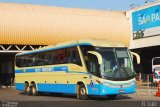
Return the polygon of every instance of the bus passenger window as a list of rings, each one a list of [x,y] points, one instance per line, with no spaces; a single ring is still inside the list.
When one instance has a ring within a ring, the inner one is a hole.
[[[24,60],[23,65],[25,67],[29,67],[30,59],[29,55],[26,55],[25,54],[24,58],[23,62]]]
[[[57,64],[58,62],[58,54],[55,50],[53,55],[54,59],[53,57],[54,61],[53,60],[54,64]]]
[[[61,50],[59,50],[59,62],[60,64],[64,64],[65,62],[65,49]]]
[[[23,67],[27,67],[27,61],[26,57],[28,56],[24,56],[23,63],[22,67],[23,65]]]
[[[75,63],[77,62],[77,59],[76,54],[77,54],[75,49],[74,51],[73,49],[72,54],[72,62]]]
[[[40,66],[44,65],[45,61],[44,60],[44,54],[38,54],[36,58],[36,62],[38,66]]]
[[[54,64],[53,63],[53,57],[52,53],[49,53],[48,58],[48,65]]]
[[[70,52],[70,48],[68,48],[67,51],[67,63],[71,63],[71,57]]]
[[[17,56],[16,61],[16,66],[19,67],[23,67],[24,61],[24,56]]]
[[[77,47],[73,47],[75,48],[71,48],[71,63],[74,63],[80,66],[82,66],[82,65],[79,54]]]
[[[47,65],[49,64],[49,54],[47,52],[44,56],[44,64]]]
[[[60,64],[63,64],[64,63],[63,58],[63,54],[59,54],[60,60]]]
[[[64,49],[63,52],[63,59],[64,63],[66,63],[66,59],[67,61],[66,56],[66,49]]]
[[[28,55],[27,61],[28,59],[27,63],[28,61],[28,67],[34,66],[35,64],[34,65],[35,62],[34,55]]]

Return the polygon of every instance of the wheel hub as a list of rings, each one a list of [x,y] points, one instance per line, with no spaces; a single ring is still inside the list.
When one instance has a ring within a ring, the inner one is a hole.
[[[85,95],[86,93],[86,92],[85,88],[81,88],[80,93],[81,95]]]
[[[34,86],[32,89],[33,94],[34,93],[36,93],[36,90]]]
[[[29,85],[26,90],[28,93],[30,90]]]

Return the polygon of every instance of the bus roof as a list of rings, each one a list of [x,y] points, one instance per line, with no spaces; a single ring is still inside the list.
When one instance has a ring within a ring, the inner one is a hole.
[[[38,49],[31,51],[26,52],[18,53],[16,56],[28,54],[42,52],[46,51],[53,50],[61,49],[75,46],[80,45],[78,46],[86,45],[90,46],[103,47],[126,47],[125,45],[118,43],[111,42],[106,40],[100,40],[90,39],[87,39],[83,40],[76,40],[65,42],[59,43],[55,45],[52,45],[48,46]]]

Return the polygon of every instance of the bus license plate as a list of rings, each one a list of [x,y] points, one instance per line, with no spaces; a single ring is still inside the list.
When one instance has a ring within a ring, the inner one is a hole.
[[[120,93],[124,93],[126,91],[122,90],[119,90]]]

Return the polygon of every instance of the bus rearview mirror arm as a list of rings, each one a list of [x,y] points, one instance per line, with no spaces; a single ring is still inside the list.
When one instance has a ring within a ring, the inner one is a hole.
[[[136,57],[137,63],[138,64],[140,64],[140,57],[137,53],[133,52],[130,52],[132,55]]]

